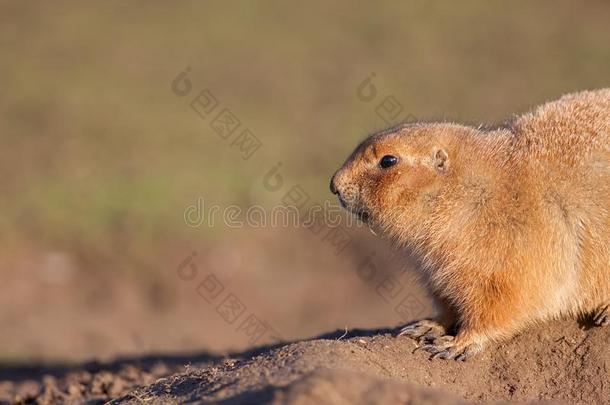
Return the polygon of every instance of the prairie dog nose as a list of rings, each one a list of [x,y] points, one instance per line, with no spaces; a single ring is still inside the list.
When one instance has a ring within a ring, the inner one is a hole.
[[[333,175],[330,182],[330,191],[334,194],[339,194],[339,192],[336,186],[335,181],[336,175]]]

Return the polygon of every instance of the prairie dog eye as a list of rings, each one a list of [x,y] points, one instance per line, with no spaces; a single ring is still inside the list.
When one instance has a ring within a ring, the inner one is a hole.
[[[379,162],[379,166],[383,169],[389,168],[389,167],[393,166],[398,163],[398,157],[391,155],[384,155]]]

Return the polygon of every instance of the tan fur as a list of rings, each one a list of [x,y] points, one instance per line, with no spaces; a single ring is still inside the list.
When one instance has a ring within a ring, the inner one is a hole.
[[[425,277],[434,293],[447,303],[456,320],[458,332],[454,341],[442,340],[427,346],[434,352],[444,351],[446,359],[465,352],[477,353],[491,340],[509,337],[529,324],[565,315],[573,316],[603,309],[610,301],[610,89],[572,94],[543,105],[501,127],[485,130],[449,123],[424,123],[404,125],[375,134],[361,144],[333,177],[331,188],[339,194],[347,209],[365,217],[372,226],[404,246],[409,245],[422,257]],[[401,160],[394,166],[382,170],[378,161],[385,155],[394,155]],[[346,198],[343,194],[348,189],[356,190],[355,197]],[[443,152],[449,157],[443,161]]]

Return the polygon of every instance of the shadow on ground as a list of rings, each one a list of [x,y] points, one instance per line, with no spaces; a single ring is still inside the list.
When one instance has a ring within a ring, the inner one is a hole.
[[[554,322],[525,332],[508,342],[496,345],[469,362],[431,360],[426,352],[415,351],[416,343],[408,338],[396,338],[397,329],[366,329],[338,330],[303,340],[263,346],[240,352],[221,354],[204,352],[120,358],[108,363],[91,362],[78,365],[41,365],[37,367],[5,367],[0,371],[2,400],[49,404],[80,400],[92,404],[110,401],[115,404],[164,403],[221,403],[226,404],[265,403],[307,404],[312,403],[394,403],[398,401],[432,401],[436,403],[462,403],[466,401],[562,401],[574,403],[607,403],[610,396],[606,370],[610,367],[610,355],[606,350],[610,335],[606,328],[591,328],[587,320]]]

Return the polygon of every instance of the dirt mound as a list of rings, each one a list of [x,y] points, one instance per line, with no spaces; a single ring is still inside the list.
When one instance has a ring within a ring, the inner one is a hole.
[[[333,370],[323,369],[312,373],[283,388],[279,388],[272,392],[271,403],[278,404],[302,405],[309,404],[340,404],[344,405],[360,403],[373,404],[405,404],[409,403],[424,404],[436,404],[440,403],[449,404],[464,404],[465,402],[442,391],[419,387],[409,384],[387,379],[378,378],[363,374],[341,370]]]
[[[355,330],[343,337],[340,331],[313,339],[233,356],[204,367],[194,365],[185,372],[161,379],[113,401],[114,404],[214,402],[228,404],[265,403],[283,404],[406,403],[438,403],[442,397],[444,403],[508,401],[566,403],[610,403],[610,386],[609,381],[610,353],[607,349],[610,336],[610,330],[603,328],[588,328],[573,321],[563,321],[543,325],[537,329],[531,329],[508,342],[497,345],[470,362],[431,360],[426,352],[414,351],[415,342],[407,338],[394,338],[394,330],[372,331]]]
[[[150,357],[118,360],[108,363],[100,363],[96,362],[74,365],[48,365],[4,367],[0,368],[0,405],[9,404],[36,404],[43,405],[71,403],[77,404],[84,403],[88,405],[101,404],[132,391],[136,388],[150,384],[162,377],[184,370],[184,365],[188,360],[175,357],[167,359]],[[200,363],[203,367],[205,363],[203,358]]]

